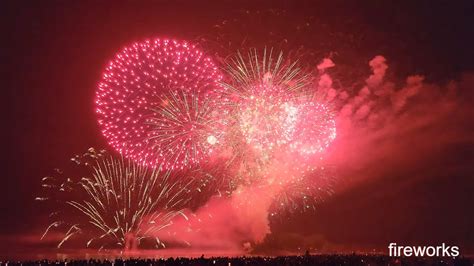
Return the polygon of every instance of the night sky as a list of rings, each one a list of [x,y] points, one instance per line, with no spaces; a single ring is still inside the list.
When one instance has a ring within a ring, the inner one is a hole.
[[[402,1],[350,1],[287,2],[254,4],[225,1],[195,3],[164,1],[121,2],[91,1],[8,1],[1,4],[3,37],[1,42],[3,110],[2,192],[1,196],[0,247],[2,255],[40,246],[38,235],[45,226],[44,210],[33,201],[40,188],[40,180],[54,169],[68,163],[69,158],[92,147],[109,148],[98,127],[94,110],[94,94],[104,66],[117,51],[130,42],[152,37],[169,36],[191,40],[214,40],[217,36],[232,43],[228,48],[238,48],[238,43],[246,39],[246,45],[262,47],[267,43],[280,43],[287,38],[283,48],[307,47],[318,60],[330,55],[340,68],[335,74],[345,87],[370,75],[369,60],[378,55],[386,56],[389,66],[388,75],[398,86],[409,75],[423,75],[432,90],[442,91],[454,82],[457,87],[456,112],[439,114],[435,122],[405,131],[395,131],[388,140],[366,146],[367,150],[351,147],[346,150],[357,159],[349,159],[340,165],[341,182],[337,193],[319,206],[317,211],[298,215],[272,222],[273,234],[259,247],[259,251],[270,253],[277,250],[293,250],[302,243],[339,251],[376,250],[385,251],[389,242],[412,244],[439,244],[443,242],[461,246],[461,254],[474,253],[474,124],[472,111],[474,78],[474,6],[471,1]],[[306,33],[294,29],[308,18],[313,22]],[[209,47],[212,53],[224,53],[222,47]],[[430,106],[433,113],[439,110],[434,100]],[[428,109],[420,108],[419,112],[425,114]]]

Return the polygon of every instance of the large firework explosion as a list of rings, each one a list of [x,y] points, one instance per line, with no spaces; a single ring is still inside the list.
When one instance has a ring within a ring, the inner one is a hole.
[[[45,178],[43,187],[60,195],[58,202],[66,209],[80,213],[83,220],[68,222],[66,215],[53,212],[54,219],[43,236],[54,229],[65,228],[59,247],[76,235],[91,236],[86,242],[88,247],[95,244],[101,248],[111,244],[126,248],[137,246],[144,239],[152,238],[169,225],[176,216],[183,215],[183,208],[197,209],[215,194],[233,197],[232,202],[249,207],[249,198],[238,198],[260,190],[262,206],[274,216],[285,208],[305,210],[322,199],[324,195],[331,194],[330,175],[324,172],[319,162],[325,150],[336,137],[335,119],[329,104],[317,97],[312,72],[302,68],[297,60],[290,60],[272,49],[264,49],[261,53],[254,48],[244,56],[239,52],[228,60],[223,67],[225,78],[214,63],[193,45],[182,41],[155,39],[133,44],[123,49],[106,68],[96,94],[96,110],[103,134],[111,145],[127,159],[105,158],[94,150],[87,153],[94,161],[73,158],[78,165],[87,165],[91,173],[81,180]],[[156,237],[156,245],[164,247],[163,243]],[[73,193],[64,194],[66,188]],[[36,199],[46,200],[48,196]]]
[[[147,166],[176,170],[189,170],[198,169],[224,161],[225,166],[220,173],[213,175],[213,179],[231,175],[228,194],[241,185],[252,185],[256,181],[273,184],[275,179],[280,179],[269,167],[291,159],[297,166],[290,169],[297,172],[296,180],[313,166],[307,164],[308,157],[320,156],[336,136],[334,117],[326,102],[317,100],[312,72],[303,68],[298,61],[285,58],[282,51],[250,49],[248,53],[238,53],[224,62],[223,70],[226,75],[222,75],[212,61],[193,45],[183,41],[155,39],[133,44],[120,52],[107,68],[99,85],[96,101],[99,122],[109,143],[124,156]],[[289,151],[296,159],[280,155]]]
[[[159,246],[165,246],[160,240],[154,237],[155,233],[170,225],[175,217],[180,215],[184,216],[183,209],[190,200],[191,186],[192,180],[186,181],[178,179],[170,178],[170,172],[162,172],[157,168],[149,169],[130,160],[116,159],[91,148],[86,154],[71,159],[77,167],[84,171],[85,177],[79,178],[68,176],[60,170],[56,170],[57,176],[43,178],[44,193],[35,200],[50,202],[57,207],[49,216],[53,220],[44,233],[42,239],[53,232],[61,234],[57,248],[61,247],[69,240],[73,238],[83,239],[87,247],[108,248],[119,247],[127,249],[139,246],[143,239],[151,239]]]
[[[218,135],[208,135],[203,138],[196,138],[195,130],[208,132],[208,127],[214,113],[220,101],[216,99],[210,100],[222,88],[218,84],[222,77],[216,65],[195,46],[183,41],[160,39],[154,39],[130,45],[119,52],[106,68],[96,94],[96,111],[101,128],[110,145],[126,157],[143,164],[155,167],[161,166],[169,169],[182,168],[187,165],[200,162],[209,152],[206,147],[218,142]],[[208,100],[215,104],[207,104]]]

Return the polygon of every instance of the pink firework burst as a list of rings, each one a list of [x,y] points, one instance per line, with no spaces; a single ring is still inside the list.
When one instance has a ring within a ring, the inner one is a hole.
[[[308,155],[319,154],[325,151],[336,137],[336,124],[334,116],[329,107],[323,103],[313,102],[307,102],[299,105],[298,108],[297,123],[296,121],[294,132],[290,146],[293,151],[296,151],[302,155]]]
[[[96,111],[103,134],[111,145],[123,155],[143,164],[154,166],[163,166],[167,168],[181,168],[201,161],[207,153],[208,144],[214,144],[218,142],[217,136],[209,134],[207,129],[201,130],[210,124],[213,105],[210,100],[206,102],[205,112],[201,110],[202,99],[206,97],[212,99],[222,87],[218,84],[223,77],[213,61],[193,45],[183,41],[160,39],[155,39],[132,44],[116,54],[115,58],[110,62],[104,72],[96,93]],[[191,115],[188,120],[180,121],[173,125],[172,119],[181,119],[180,115]],[[179,135],[187,140],[185,145],[179,142],[177,136]],[[196,137],[201,132],[209,135]],[[178,103],[185,99],[191,102]],[[162,118],[170,113],[167,120]],[[169,138],[174,135],[175,140],[163,138]],[[180,110],[185,113],[179,115]],[[168,159],[164,160],[165,153]],[[166,106],[168,99],[170,105]]]

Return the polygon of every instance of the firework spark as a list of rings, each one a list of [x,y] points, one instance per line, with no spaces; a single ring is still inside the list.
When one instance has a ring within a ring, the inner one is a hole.
[[[169,172],[162,173],[159,169],[155,168],[151,170],[130,160],[116,159],[108,157],[96,160],[94,165],[88,168],[91,172],[88,177],[83,177],[76,182],[71,178],[64,179],[44,178],[43,183],[47,189],[48,196],[37,197],[37,200],[48,199],[56,199],[61,206],[58,212],[53,212],[51,218],[55,219],[47,228],[42,237],[43,238],[52,230],[65,230],[63,237],[57,246],[60,247],[71,238],[80,234],[86,242],[86,246],[100,245],[100,248],[112,246],[127,248],[138,246],[143,239],[155,238],[156,245],[163,246],[160,240],[153,237],[156,232],[165,228],[170,225],[176,216],[185,215],[182,211],[189,200],[189,187],[191,182],[184,182],[171,179]],[[81,165],[85,165],[86,161],[79,156],[72,159]]]

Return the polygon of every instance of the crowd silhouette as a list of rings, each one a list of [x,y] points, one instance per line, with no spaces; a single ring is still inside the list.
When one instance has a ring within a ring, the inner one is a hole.
[[[348,255],[311,255],[307,254],[303,256],[290,256],[268,257],[259,256],[239,257],[214,257],[186,258],[182,257],[162,259],[154,259],[130,258],[126,259],[104,260],[95,259],[85,260],[65,260],[59,261],[51,260],[29,261],[1,261],[0,266],[46,266],[50,265],[61,266],[84,266],[88,265],[111,266],[184,266],[188,265],[196,266],[201,265],[218,266],[269,265],[286,266],[309,265],[457,265],[462,266],[474,265],[474,259],[462,257],[453,258],[431,257],[408,257],[404,258],[392,257],[381,255],[360,255],[356,254]]]

